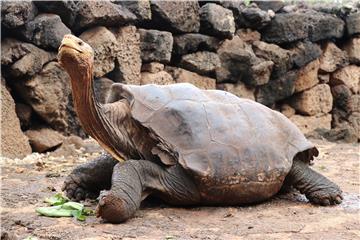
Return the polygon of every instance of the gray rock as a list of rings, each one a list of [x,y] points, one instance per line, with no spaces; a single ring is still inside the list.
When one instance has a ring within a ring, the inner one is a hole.
[[[66,134],[72,133],[80,135],[83,134],[76,116],[73,110],[70,99],[71,98],[70,79],[68,75],[60,66],[57,62],[51,62],[46,64],[40,73],[27,80],[14,82],[14,86],[17,93],[21,95],[25,102],[32,107],[37,114],[54,129],[64,132]]]
[[[190,34],[186,34],[175,36],[174,37],[174,53],[178,55],[182,55],[199,51],[216,51],[219,45],[219,41],[217,38],[201,34],[195,33],[188,33]]]
[[[70,29],[68,29],[64,23],[62,23],[61,19],[58,15],[52,14],[39,14],[36,18],[29,22],[21,29],[19,33],[23,38],[32,43],[43,48],[50,49],[55,49],[57,50],[60,45],[62,39],[65,34],[71,33]]]
[[[291,53],[291,57],[293,64],[296,68],[300,68],[320,57],[322,53],[322,51],[319,45],[315,43],[311,43],[310,41],[301,41],[297,43],[296,44],[296,45],[290,49]]]
[[[270,23],[271,19],[270,16],[267,11],[264,11],[256,7],[247,7],[242,10],[239,18],[238,25],[241,27],[256,29],[261,29]]]
[[[117,41],[118,49],[116,52],[115,65],[114,69],[110,75],[114,81],[118,82],[122,82],[128,84],[140,84],[141,59],[140,42],[140,35],[137,31],[136,26],[128,26],[115,29],[113,32]]]
[[[239,36],[242,40],[248,43],[252,43],[256,41],[260,41],[261,37],[260,33],[258,31],[247,28],[245,29],[238,29],[235,34],[235,35]]]
[[[271,106],[277,101],[282,100],[294,94],[295,88],[295,82],[297,78],[298,74],[297,71],[290,71],[276,79],[271,79],[268,83],[264,85],[259,87],[256,93],[256,101],[261,103],[267,106]]]
[[[141,57],[144,62],[150,62],[154,61],[168,63],[171,59],[171,54],[173,46],[173,38],[171,33],[169,32],[153,30],[139,29],[140,37],[140,41]]]
[[[308,12],[285,13],[276,14],[275,18],[271,21],[269,25],[262,29],[261,33],[264,41],[279,44],[293,42],[307,38],[312,41],[316,41],[333,38],[341,38],[344,33],[344,22],[340,19],[329,14],[325,14],[313,11],[306,11]]]
[[[216,69],[216,76],[218,82],[230,82],[235,83],[241,81],[245,83],[253,86],[266,84],[269,81],[272,68],[274,64],[273,62],[258,58],[254,53],[250,45],[247,44],[243,41],[236,35],[232,40],[225,40],[219,48],[217,52],[219,56],[221,64],[221,67]]]
[[[150,2],[153,16],[152,19],[157,22],[161,23],[162,26],[167,25],[169,26],[168,30],[176,32],[198,32],[200,28],[199,5],[197,1],[164,1],[154,0]]]
[[[10,29],[15,28],[22,26],[33,19],[34,19],[38,11],[36,7],[33,2],[29,1],[3,1],[1,4],[1,24],[6,27]]]
[[[60,1],[34,1],[35,5],[43,12],[49,13],[53,13],[59,15],[64,23],[70,28],[76,23],[76,19],[77,13],[79,9],[78,3],[79,2],[70,0],[71,1],[62,0]]]
[[[216,68],[220,67],[221,63],[219,57],[216,53],[204,51],[202,52],[198,52],[189,54],[182,56],[182,58],[180,62],[180,66],[185,69],[198,73],[202,75],[210,75],[214,73]]]
[[[108,26],[112,26],[125,25],[126,23],[130,23],[137,20],[136,16],[132,13],[126,8],[120,5],[115,4],[109,1],[78,1],[78,10],[76,20],[76,24],[73,26],[75,30],[79,30],[93,26],[99,25]]]
[[[231,38],[235,31],[235,24],[233,15],[232,11],[222,7],[219,5],[212,3],[208,3],[201,7],[200,12],[200,18],[201,26],[200,28],[201,32],[209,35],[216,36],[223,38]]]
[[[279,11],[285,5],[284,1],[275,0],[261,1],[255,0],[257,1],[251,1],[254,3],[261,9],[265,11],[272,10],[275,12]]]
[[[131,1],[114,1],[115,4],[121,5],[125,7],[131,11],[137,18],[137,20],[143,21],[146,20],[151,20],[152,16],[151,12],[150,1],[148,0],[133,0]]]
[[[141,71],[144,72],[156,73],[164,70],[165,65],[157,62],[150,62],[152,63],[148,63],[141,66]]]
[[[346,85],[342,84],[340,85],[338,85],[331,87],[331,91],[334,101],[333,100],[334,106],[334,107],[338,108],[346,112],[347,113],[351,113],[352,109],[351,109],[350,105],[352,94],[350,90]]]
[[[321,57],[320,58],[320,71],[322,72],[329,73],[333,72],[339,68],[340,68],[348,64],[348,58],[346,52],[338,48],[334,43],[330,42],[326,42],[323,46],[323,53]]]
[[[64,138],[64,136],[57,132],[49,128],[41,128],[39,129],[29,130],[25,132],[26,135],[29,139],[30,144],[32,148],[33,152],[40,152],[40,153],[48,151],[54,150],[60,146],[63,142]]]
[[[277,78],[281,76],[287,72],[291,67],[292,63],[291,64],[290,52],[274,44],[270,44],[265,42],[260,41],[257,41],[253,42],[253,49],[256,56],[263,59],[274,62],[274,66],[271,74],[272,78]]]
[[[107,78],[104,77],[102,78],[95,79],[94,84],[94,90],[95,96],[98,101],[103,104],[106,103],[107,97],[112,84],[114,83],[113,81]]]
[[[94,77],[101,77],[110,72],[114,69],[115,65],[115,61],[116,55],[118,51],[118,43],[116,38],[114,34],[105,27],[101,26],[99,27],[95,27],[88,30],[82,33],[79,37],[90,45],[94,50],[95,55],[94,58]]]
[[[14,101],[6,87],[4,82],[2,78],[1,85],[1,96],[0,94],[1,102],[1,129],[0,134],[1,150],[0,152],[2,157],[16,158],[21,158],[31,153],[31,148],[29,144],[28,139],[22,132],[20,126],[19,120],[16,114],[15,109],[15,105]]]
[[[356,13],[353,13],[346,17],[346,23],[347,33],[350,35],[359,34],[360,32],[360,12]]]
[[[360,65],[360,37],[355,37],[348,40],[344,47],[344,49],[347,53],[349,58],[350,63]]]

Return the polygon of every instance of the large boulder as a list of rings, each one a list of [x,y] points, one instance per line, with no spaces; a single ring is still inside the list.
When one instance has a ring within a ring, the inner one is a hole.
[[[343,84],[339,84],[341,85],[338,85],[331,87],[331,91],[333,98],[333,103],[335,108],[342,110],[347,114],[351,113],[353,111],[352,98],[352,93],[350,89],[345,85]]]
[[[216,87],[216,80],[212,78],[207,77],[185,70],[185,69],[167,66],[164,70],[171,74],[176,83],[190,83],[201,89],[215,89]]]
[[[316,85],[319,81],[318,76],[318,72],[320,63],[318,59],[311,62],[304,67],[299,70],[299,74],[298,77],[295,82],[295,92],[300,92],[311,88]]]
[[[223,38],[227,38],[232,37],[235,31],[235,24],[233,15],[232,11],[214,3],[207,3],[201,7],[200,12],[200,20],[201,24],[200,31],[206,34]]]
[[[137,20],[143,21],[150,20],[152,17],[151,9],[149,0],[138,0],[124,1],[120,0],[122,1],[114,1],[114,3],[121,5],[125,7],[131,11],[137,18]]]
[[[113,26],[124,25],[127,23],[135,21],[137,19],[135,15],[129,11],[126,7],[119,5],[113,3],[109,1],[78,1],[78,9],[77,13],[76,22],[72,27],[77,31],[82,29],[100,25],[107,26]]]
[[[9,66],[27,54],[31,53],[33,50],[34,46],[31,44],[22,42],[16,39],[12,38],[6,38],[1,41],[1,64]]]
[[[57,50],[60,45],[64,35],[71,33],[71,30],[63,23],[58,15],[48,13],[39,14],[39,15],[31,21],[25,24],[19,32],[20,35],[26,40],[34,44],[43,48],[50,49],[55,49]]]
[[[156,73],[144,72],[141,73],[141,85],[150,84],[157,84],[161,85],[174,84],[175,82],[171,75],[168,72],[164,71],[160,71]]]
[[[79,124],[70,101],[71,99],[70,79],[68,75],[60,66],[57,62],[50,62],[44,66],[41,72],[27,80],[19,81],[14,82],[15,90],[20,94],[27,104],[29,104],[39,116],[53,128],[63,132],[66,134],[70,133],[79,134],[83,134],[82,130],[79,128]]]
[[[99,27],[92,28],[82,33],[79,37],[90,45],[94,50],[95,55],[94,60],[94,77],[100,77],[110,72],[114,69],[115,65],[115,57],[118,50],[118,45],[117,40],[113,33],[105,27],[101,26]]]
[[[198,32],[200,28],[199,5],[197,1],[168,1],[152,0],[151,3],[152,14],[153,14],[152,20],[161,23],[159,26],[169,25],[168,26],[167,30],[177,32]]]
[[[325,84],[320,84],[310,89],[300,93],[294,96],[291,101],[291,105],[300,113],[306,115],[314,116],[315,115],[322,115],[328,113],[332,110],[333,103],[333,99],[329,85]]]
[[[344,48],[348,55],[350,63],[360,65],[360,37],[356,37],[358,38],[351,38],[346,44]]]
[[[64,23],[70,28],[76,23],[76,18],[79,7],[79,6],[77,1],[69,0],[71,1],[64,0],[60,0],[62,1],[34,1],[35,5],[43,12],[49,13],[53,13],[59,15]]]
[[[287,72],[290,68],[291,67],[291,63],[290,52],[274,44],[270,44],[265,42],[259,41],[255,41],[253,44],[253,49],[256,56],[263,59],[270,61],[274,63],[272,74],[271,73],[272,78],[276,78],[281,76]]]
[[[217,84],[217,88],[221,90],[229,92],[241,98],[245,98],[253,100],[255,100],[255,94],[254,96],[255,89],[251,87],[247,87],[244,83],[240,82],[239,82],[235,84],[226,83],[224,84]]]
[[[359,93],[360,79],[360,67],[355,65],[349,65],[338,70],[331,75],[330,84],[333,85],[344,84],[349,87],[350,90],[355,94]]]
[[[173,38],[171,33],[169,32],[154,30],[139,29],[140,37],[140,41],[141,57],[144,62],[150,62],[155,61],[168,63],[171,59],[171,54],[173,46]]]
[[[217,52],[222,66],[216,69],[216,74],[218,82],[233,82],[233,83],[241,81],[245,83],[253,86],[266,84],[269,80],[274,62],[258,58],[254,53],[250,45],[247,44],[243,41],[236,35],[232,40],[225,40],[219,48]]]
[[[34,19],[37,14],[38,11],[36,7],[32,1],[3,1],[1,5],[1,24],[6,27],[10,29],[15,28],[22,26],[33,19]]]
[[[322,50],[318,44],[310,42],[311,41],[301,41],[297,43],[294,46],[288,50],[292,51],[291,52],[291,57],[293,64],[296,68],[300,68],[320,57],[322,53]]]
[[[39,129],[35,129],[26,131],[25,134],[28,138],[33,151],[42,153],[47,151],[54,150],[60,146],[63,142],[64,138],[64,136],[57,132],[49,128],[41,128]]]
[[[115,67],[111,75],[114,81],[118,82],[122,82],[128,84],[135,84],[139,85],[140,83],[141,60],[140,41],[140,35],[137,31],[136,26],[127,26],[125,27],[121,27],[113,31],[117,42],[118,48],[116,52]]]
[[[206,51],[201,51],[203,52],[198,52],[185,55],[183,55],[180,62],[180,66],[185,69],[204,75],[211,75],[216,72],[215,71],[216,68],[220,67],[221,63],[220,62],[219,56],[215,53]]]
[[[199,51],[216,51],[219,45],[219,41],[218,39],[214,37],[196,33],[187,33],[189,34],[177,35],[179,36],[174,36],[174,53],[178,55],[182,55]]]
[[[327,42],[324,47],[323,52],[323,54],[320,59],[320,68],[321,72],[326,72],[328,73],[333,72],[337,69],[344,66],[348,63],[348,60],[346,52],[338,48],[335,44],[331,42]]]
[[[28,139],[22,132],[20,127],[20,123],[15,111],[15,104],[9,92],[6,88],[4,81],[2,79],[1,84],[1,129],[0,133],[1,137],[1,150],[0,152],[2,157],[15,158],[21,158],[31,153],[31,148],[29,144]]]
[[[331,122],[332,118],[331,114],[327,114],[319,116],[305,116],[296,114],[288,118],[305,134],[307,134],[312,132],[317,129],[323,129],[330,130],[331,128]]]
[[[268,83],[259,87],[256,92],[256,101],[261,103],[267,106],[273,106],[274,103],[280,100],[282,100],[291,96],[295,91],[295,82],[297,78],[299,72],[295,71],[290,71],[275,79],[271,79]]]
[[[353,13],[346,17],[346,26],[348,35],[352,35],[359,34],[360,32],[360,12],[356,12],[358,13]]]
[[[313,11],[309,11],[305,12],[285,13],[276,14],[275,18],[271,21],[269,25],[262,29],[262,36],[264,41],[279,44],[293,42],[304,39],[308,39],[312,41],[316,41],[333,38],[341,38],[344,33],[344,22],[340,19],[332,15]]]

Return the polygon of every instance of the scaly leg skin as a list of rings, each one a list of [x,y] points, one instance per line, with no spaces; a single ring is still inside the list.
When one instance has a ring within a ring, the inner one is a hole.
[[[111,179],[112,173],[114,166],[119,162],[108,154],[103,154],[93,160],[78,166],[74,169],[64,182],[62,189],[70,199],[78,201],[83,200],[87,198],[96,199],[102,189],[110,189],[111,185]]]
[[[162,198],[166,201],[173,204],[187,205],[199,203],[200,199],[200,195],[195,185],[192,180],[183,170],[180,166],[175,166],[164,168],[152,162],[144,160],[129,160],[123,163],[119,163],[114,167],[112,179],[112,185],[110,191],[102,191],[99,198],[99,203],[96,210],[96,215],[111,223],[120,223],[125,221],[133,216],[139,207],[142,200],[151,193]]]
[[[339,204],[341,203],[343,198],[341,189],[334,183],[322,175],[316,172],[310,168],[308,164],[300,160],[295,160],[291,169],[284,182],[290,183],[297,189],[307,197],[311,203],[318,204],[325,206]]]

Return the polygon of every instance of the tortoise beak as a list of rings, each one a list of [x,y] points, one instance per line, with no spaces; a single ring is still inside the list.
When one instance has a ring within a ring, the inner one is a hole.
[[[82,53],[82,52],[78,47],[76,43],[76,39],[74,39],[74,36],[70,34],[66,34],[68,35],[65,35],[58,50],[59,52],[63,49],[65,48],[69,48],[79,52]]]

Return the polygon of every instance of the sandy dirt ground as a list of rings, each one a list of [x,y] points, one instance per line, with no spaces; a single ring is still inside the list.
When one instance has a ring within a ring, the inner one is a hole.
[[[54,157],[47,155],[32,155],[23,160],[3,160],[1,179],[1,230],[3,236],[12,236],[16,239],[22,239],[31,236],[41,239],[63,240],[70,239],[215,239],[321,239],[331,240],[340,239],[360,239],[360,180],[360,165],[359,144],[351,144],[331,143],[320,140],[313,140],[318,146],[321,154],[315,161],[314,168],[337,183],[344,192],[344,200],[342,204],[334,207],[322,207],[309,204],[303,196],[296,192],[276,196],[268,201],[257,205],[237,207],[205,207],[177,208],[158,203],[148,203],[139,210],[134,218],[122,224],[117,225],[105,224],[93,216],[87,218],[85,222],[80,222],[72,218],[51,218],[39,216],[35,212],[35,207],[46,206],[43,200],[61,190],[62,182],[73,166],[95,156],[80,154],[74,157]],[[96,203],[86,202],[87,206],[94,210]]]

